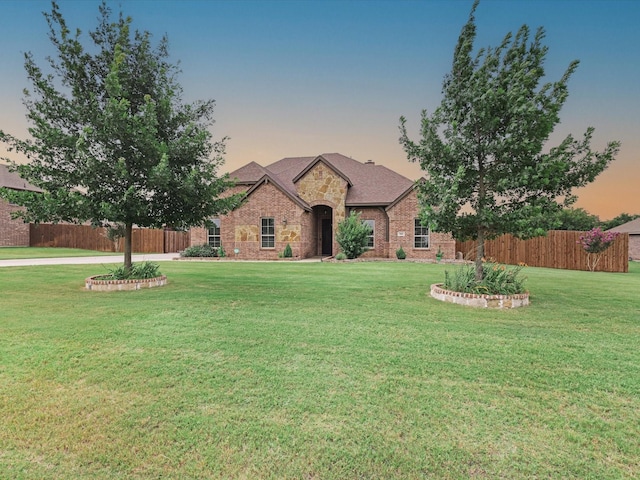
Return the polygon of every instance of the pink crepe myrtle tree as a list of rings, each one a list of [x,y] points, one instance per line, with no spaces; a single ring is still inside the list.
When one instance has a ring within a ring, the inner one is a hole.
[[[587,265],[590,271],[594,271],[598,264],[603,254],[613,243],[619,234],[618,232],[604,232],[598,227],[585,233],[579,237],[578,243],[580,244],[587,254]]]

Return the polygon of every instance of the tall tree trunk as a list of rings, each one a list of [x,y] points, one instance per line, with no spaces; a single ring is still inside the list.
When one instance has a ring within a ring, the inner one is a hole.
[[[130,273],[132,263],[131,259],[132,255],[132,224],[128,222],[125,226],[124,249],[124,266],[126,271]]]
[[[484,247],[484,231],[481,229],[479,229],[478,233],[475,264],[475,277],[476,281],[481,281],[483,278],[483,269]]]

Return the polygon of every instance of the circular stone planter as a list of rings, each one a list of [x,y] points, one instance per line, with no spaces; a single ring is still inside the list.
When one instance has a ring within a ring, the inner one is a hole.
[[[522,307],[529,304],[529,293],[510,295],[494,295],[476,294],[457,292],[446,290],[442,288],[442,284],[433,284],[431,287],[431,296],[436,299],[441,301],[448,302],[474,307],[483,308],[506,309]]]
[[[138,290],[144,288],[152,288],[162,286],[167,284],[167,277],[164,275],[157,277],[146,279],[111,280],[104,279],[105,275],[95,275],[97,276],[88,277],[85,281],[85,286],[87,290],[96,291],[107,291],[130,290]]]

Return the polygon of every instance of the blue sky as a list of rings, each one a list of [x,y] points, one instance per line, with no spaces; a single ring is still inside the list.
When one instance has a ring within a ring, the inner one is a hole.
[[[371,159],[414,179],[422,174],[417,166],[408,162],[398,142],[398,118],[405,115],[416,138],[421,109],[433,110],[440,102],[442,79],[450,69],[454,45],[471,7],[473,0],[319,1],[108,0],[111,7],[133,17],[134,27],[152,32],[157,39],[167,33],[172,60],[180,62],[183,73],[180,78],[187,100],[216,99],[214,137],[228,136],[225,170],[229,171],[253,160],[265,166],[283,157],[339,152],[361,161]],[[594,146],[601,148],[609,140],[622,140],[622,149],[615,163],[590,186],[578,191],[578,205],[606,220],[622,212],[640,213],[640,67],[640,1],[629,0],[482,0],[476,14],[478,33],[476,47],[496,46],[510,30],[514,32],[523,24],[545,28],[549,52],[546,65],[547,81],[557,80],[574,58],[582,63],[568,84],[570,94],[551,142],[555,144],[569,132],[580,137],[588,126],[595,126]],[[0,129],[25,137],[27,128],[21,90],[28,86],[23,67],[23,52],[31,51],[41,66],[52,52],[42,11],[51,9],[46,0],[2,0],[0,64]],[[87,32],[96,25],[99,1],[59,0],[60,8],[69,25]]]

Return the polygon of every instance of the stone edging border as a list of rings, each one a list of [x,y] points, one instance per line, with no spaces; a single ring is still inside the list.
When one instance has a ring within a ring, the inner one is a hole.
[[[430,296],[438,300],[463,305],[482,308],[508,309],[521,307],[529,305],[529,293],[509,295],[494,295],[476,294],[457,292],[446,290],[442,288],[442,284],[431,284]]]
[[[104,275],[96,275],[85,279],[85,289],[93,291],[111,291],[134,290],[138,290],[144,288],[152,288],[162,286],[167,284],[167,277],[164,275],[157,277],[146,279],[111,280],[100,279],[100,277],[104,277]]]

